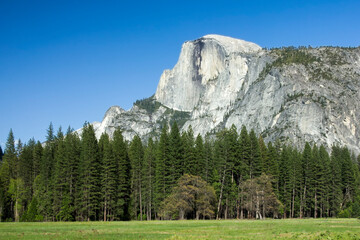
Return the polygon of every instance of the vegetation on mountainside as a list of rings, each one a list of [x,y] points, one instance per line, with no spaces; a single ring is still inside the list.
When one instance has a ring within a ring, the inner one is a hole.
[[[161,105],[161,103],[155,100],[154,95],[153,96],[139,100],[135,100],[137,101],[133,104],[138,107],[144,109],[150,114],[154,113]]]
[[[301,64],[305,66],[307,66],[319,60],[318,58],[310,54],[306,51],[304,50],[307,48],[299,47],[301,48],[290,47],[287,47],[283,48],[275,48],[270,50],[271,54],[274,54],[276,59],[272,62],[267,64],[264,68],[260,73],[257,81],[261,81],[265,79],[265,78],[270,72],[273,68],[277,68],[281,67],[285,65],[294,64]]]
[[[306,68],[310,75],[310,80],[317,81],[321,79],[329,80],[334,81],[339,81],[334,75],[332,71],[331,67],[336,66],[342,66],[348,63],[346,55],[341,51],[345,49],[350,50],[356,50],[356,48],[325,47],[321,47],[316,50],[317,52],[311,47],[284,47],[282,48],[274,48],[269,50],[270,55],[273,55],[274,61],[266,64],[266,65],[260,73],[257,81],[262,81],[270,73],[272,69],[277,68],[281,68],[287,65],[294,64],[302,65]]]
[[[137,100],[134,104],[134,105],[146,110],[148,114],[152,114],[162,106],[166,109],[164,113],[164,115],[168,116],[167,118],[163,118],[157,122],[158,124],[162,125],[162,126],[167,124],[167,122],[169,122],[171,126],[175,121],[181,128],[190,117],[190,113],[189,112],[179,111],[172,109],[168,108],[164,106],[159,102],[155,100],[154,96],[149,97],[151,98],[146,98],[141,100]]]

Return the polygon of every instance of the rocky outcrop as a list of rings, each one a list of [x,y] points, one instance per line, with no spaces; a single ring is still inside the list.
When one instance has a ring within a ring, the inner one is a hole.
[[[156,100],[170,108],[182,111],[193,111],[194,107],[198,106],[200,101],[211,102],[211,107],[216,108],[234,100],[243,83],[248,70],[248,59],[257,52],[261,51],[261,47],[253,43],[227,37],[215,35],[207,35],[197,40],[185,42],[182,47],[181,53],[178,62],[172,70],[165,70],[160,79],[155,96]]]
[[[306,141],[318,144],[324,144],[329,147],[334,144],[347,146],[356,153],[360,153],[360,129],[359,125],[360,113],[360,48],[323,47],[319,48],[286,48],[266,50],[253,43],[217,35],[207,35],[202,38],[184,43],[180,55],[178,62],[172,70],[165,70],[161,77],[156,93],[153,97],[137,101],[129,112],[117,107],[110,107],[101,123],[93,123],[98,138],[104,131],[111,135],[118,126],[123,130],[125,138],[130,140],[136,133],[145,139],[158,136],[162,126],[176,120],[184,131],[191,125],[195,133],[203,135],[209,132],[213,133],[233,125],[240,129],[242,125],[255,130],[258,134],[262,134],[267,141],[273,141],[277,139],[300,146]]]

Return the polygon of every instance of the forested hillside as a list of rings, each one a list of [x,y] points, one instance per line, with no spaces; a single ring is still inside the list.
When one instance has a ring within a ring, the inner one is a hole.
[[[324,217],[360,217],[360,179],[359,166],[360,160],[346,148],[334,146],[330,153],[322,146],[306,144],[304,149],[298,149],[275,142],[266,144],[261,136],[257,136],[253,130],[249,131],[244,127],[238,132],[234,126],[218,133],[214,139],[207,137],[195,136],[191,128],[181,134],[175,121],[170,130],[164,125],[159,139],[151,139],[145,144],[137,135],[129,142],[125,141],[120,130],[116,130],[111,140],[105,133],[97,141],[92,124],[85,124],[80,137],[69,128],[65,135],[60,128],[57,133],[49,126],[46,140],[43,144],[32,139],[25,144],[18,142],[15,146],[14,133],[10,131],[3,156],[0,148],[0,221],[93,221],[171,219],[285,218]]]

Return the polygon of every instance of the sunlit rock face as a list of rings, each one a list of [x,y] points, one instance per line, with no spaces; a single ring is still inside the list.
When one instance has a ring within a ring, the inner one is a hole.
[[[207,35],[197,40],[185,42],[182,47],[179,59],[174,68],[163,72],[155,94],[150,98],[139,101],[129,110],[125,111],[119,107],[111,107],[106,113],[102,122],[93,123],[98,139],[104,131],[111,136],[116,128],[121,128],[126,139],[131,140],[132,136],[139,135],[145,140],[151,137],[157,137],[163,125],[177,120],[183,131],[191,125],[195,134],[212,134],[235,125],[239,131],[243,125],[249,129],[253,129],[264,137],[266,141],[280,141],[302,147],[305,141],[324,145],[329,148],[334,144],[348,147],[356,153],[360,153],[359,129],[360,109],[359,105],[360,95],[360,48],[342,48],[328,47],[295,49],[289,48],[266,50],[255,44],[241,40],[217,35]]]
[[[254,54],[262,50],[257,44],[218,35],[207,35],[197,40],[185,42],[182,47],[181,53],[178,62],[172,70],[165,70],[161,77],[155,96],[155,99],[167,107],[183,111],[193,111],[195,107],[199,105],[199,101],[207,102],[211,103],[211,108],[223,107],[236,99],[237,92],[240,90],[248,71],[249,58]]]

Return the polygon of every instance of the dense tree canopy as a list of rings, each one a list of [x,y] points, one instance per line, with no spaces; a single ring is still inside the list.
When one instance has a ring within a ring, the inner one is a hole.
[[[46,142],[40,143],[32,139],[23,145],[20,140],[16,145],[13,132],[10,130],[3,156],[0,148],[0,221],[86,221],[99,220],[106,221],[138,219],[207,219],[252,218],[355,217],[360,216],[360,157],[353,154],[345,147],[333,146],[329,153],[325,147],[307,143],[302,150],[275,142],[265,143],[263,138],[244,126],[238,131],[235,126],[218,132],[215,137],[195,135],[191,127],[181,133],[175,122],[170,128],[164,126],[159,139],[150,139],[144,142],[137,135],[129,142],[125,141],[120,130],[116,130],[111,138],[105,133],[97,140],[92,125],[86,123],[80,135],[69,128],[65,134],[59,129],[55,135],[52,124],[48,127]]]

